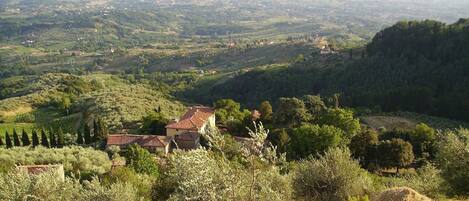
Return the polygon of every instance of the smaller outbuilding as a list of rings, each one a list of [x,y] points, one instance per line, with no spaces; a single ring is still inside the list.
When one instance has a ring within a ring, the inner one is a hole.
[[[124,150],[129,146],[133,144],[137,144],[144,148],[153,153],[159,152],[163,152],[164,154],[168,154],[171,150],[171,143],[175,137],[169,136],[147,135],[140,135],[120,134],[114,134],[108,136],[107,141],[107,147],[113,146],[117,146]]]
[[[64,169],[63,165],[21,165],[23,166],[18,166],[16,167],[18,171],[23,172],[25,172],[30,175],[36,175],[41,174],[47,172],[52,172],[57,174],[58,178],[62,181],[66,180],[65,179],[65,176]]]

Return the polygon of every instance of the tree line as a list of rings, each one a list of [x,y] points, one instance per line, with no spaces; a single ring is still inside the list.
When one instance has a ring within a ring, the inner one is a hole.
[[[66,139],[66,135],[61,128],[55,130],[51,129],[47,131],[44,129],[39,130],[41,131],[33,130],[30,134],[25,130],[23,129],[20,136],[16,129],[13,130],[12,136],[11,137],[8,131],[5,132],[4,139],[0,138],[0,146],[4,146],[8,148],[24,146],[26,147],[30,146],[34,147],[41,146],[49,148],[62,148],[65,146],[73,144],[80,145],[85,145],[94,143],[102,141],[107,138],[108,132],[106,125],[100,120],[93,120],[93,129],[86,123],[84,124],[84,128],[77,130],[76,134],[70,136],[74,139]]]
[[[363,167],[373,171],[380,171],[387,168],[396,168],[396,173],[401,168],[420,167],[435,159],[436,151],[435,145],[437,138],[436,130],[424,124],[419,124],[412,130],[375,130],[360,124],[359,120],[351,110],[340,107],[338,95],[327,102],[319,96],[308,95],[298,98],[280,98],[274,108],[269,101],[264,101],[254,110],[242,109],[240,103],[230,99],[222,99],[215,102],[217,121],[218,126],[226,129],[226,134],[243,137],[247,136],[246,128],[253,129],[253,122],[261,122],[272,131],[268,136],[268,140],[277,147],[279,151],[286,154],[288,161],[300,160],[325,153],[328,149],[339,147],[346,147],[350,149],[354,158],[358,159]]]

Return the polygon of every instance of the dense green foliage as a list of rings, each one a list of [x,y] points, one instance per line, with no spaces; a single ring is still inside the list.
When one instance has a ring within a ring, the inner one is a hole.
[[[343,106],[362,106],[381,111],[411,111],[463,120],[468,120],[467,92],[468,80],[468,50],[466,45],[469,41],[468,34],[468,20],[462,19],[456,23],[449,25],[433,21],[419,21],[401,22],[378,33],[366,49],[366,57],[351,60],[338,57],[331,62],[320,62],[315,59],[281,68],[257,69],[234,77],[221,83],[215,83],[206,94],[194,98],[200,101],[229,97],[248,105],[252,105],[265,99],[274,100],[280,97],[301,96],[305,94],[319,94],[331,96],[335,93],[341,93],[340,99]]]
[[[138,173],[140,173],[150,175],[157,177],[159,173],[158,170],[158,166],[152,155],[145,149],[139,146],[140,145],[132,144],[128,149],[125,154],[127,160],[128,166]]]
[[[111,162],[107,154],[101,151],[95,150],[91,148],[73,147],[67,147],[60,149],[52,149],[40,147],[33,149],[22,147],[16,147],[9,149],[0,148],[0,162],[3,164],[11,164],[10,169],[16,164],[28,165],[41,164],[63,164],[65,170],[68,174],[85,175],[91,175],[102,174],[110,170],[111,166]]]
[[[261,124],[255,126],[255,130],[248,132],[252,139],[252,143],[243,144],[238,153],[239,157],[232,161],[227,158],[227,142],[223,136],[214,129],[203,136],[209,141],[210,146],[209,150],[201,149],[185,152],[178,152],[170,156],[168,169],[162,173],[161,180],[155,187],[158,200],[164,200],[168,198],[171,200],[242,200],[291,200],[292,191],[289,176],[280,174],[280,168],[275,165],[283,160],[277,156],[274,148],[264,144],[264,142],[269,132]]]
[[[362,196],[372,189],[372,183],[365,170],[361,169],[357,161],[351,159],[351,153],[347,150],[335,149],[331,149],[322,156],[316,159],[312,157],[307,160],[301,162],[295,170],[293,181],[293,186],[297,195],[306,200],[346,200],[350,197],[357,196]]]
[[[293,130],[290,136],[290,140],[289,145],[287,151],[289,158],[295,158],[297,159],[306,158],[311,155],[321,154],[330,149],[340,145],[341,144],[344,133],[341,129],[326,125],[321,126],[317,125],[304,125],[300,127]]]
[[[469,131],[466,129],[459,129],[461,130],[447,132],[447,133],[440,137],[444,138],[439,142],[438,149],[437,160],[442,172],[443,177],[449,185],[452,190],[451,192],[458,194],[468,195],[469,189],[469,183],[468,185],[469,177],[469,167],[467,164],[469,160],[469,153],[468,149],[469,145]]]
[[[99,182],[99,179],[95,178],[91,181],[86,181],[82,183],[78,179],[66,177],[64,181],[59,180],[60,176],[55,173],[47,173],[31,176],[26,173],[11,172],[6,174],[0,174],[0,200],[28,200],[32,199],[37,200],[49,200],[54,201],[71,200],[84,201],[97,200],[120,201],[124,200],[133,201],[138,199],[135,189],[132,185],[120,181],[107,186]]]
[[[393,139],[391,140],[387,140],[380,143],[377,148],[379,154],[375,157],[379,157],[378,162],[379,166],[385,168],[397,168],[397,173],[399,170],[399,168],[404,168],[411,164],[414,160],[414,154],[412,150],[413,149],[411,144],[401,139]]]

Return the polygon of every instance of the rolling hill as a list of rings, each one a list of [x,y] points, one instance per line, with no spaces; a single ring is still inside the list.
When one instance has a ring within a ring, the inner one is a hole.
[[[280,97],[300,96],[306,94],[320,94],[324,96],[330,96],[336,93],[341,93],[341,101],[343,105],[353,107],[362,106],[374,109],[378,111],[411,111],[468,121],[469,93],[467,86],[469,86],[469,50],[465,44],[469,44],[469,24],[467,19],[461,19],[456,23],[448,25],[437,21],[410,21],[400,22],[378,33],[366,47],[366,51],[361,49],[352,50],[353,57],[343,57],[329,63],[319,62],[313,58],[282,68],[275,68],[259,69],[237,75],[223,82],[211,85],[203,85],[207,90],[200,90],[198,86],[186,93],[196,101],[209,102],[221,98],[232,98],[250,106],[256,105],[263,100],[275,100]]]

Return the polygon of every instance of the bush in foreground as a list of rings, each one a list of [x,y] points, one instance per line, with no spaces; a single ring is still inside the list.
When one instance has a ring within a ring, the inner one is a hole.
[[[350,150],[336,148],[330,150],[318,158],[314,158],[312,157],[299,163],[297,168],[294,170],[293,187],[297,196],[305,199],[306,200],[347,200],[349,197],[362,196],[368,193],[372,190],[371,180],[368,176],[365,170],[361,169],[359,163],[351,158]]]
[[[111,168],[111,162],[108,156],[105,152],[89,148],[77,147],[73,146],[59,149],[55,148],[49,148],[39,147],[32,149],[24,147],[16,147],[9,149],[4,149],[0,148],[0,164],[16,164],[27,165],[50,164],[60,164],[64,165],[65,172],[69,174],[72,173],[76,175],[99,175],[108,172]]]
[[[64,181],[59,180],[55,173],[47,173],[31,176],[24,173],[18,173],[13,171],[7,174],[0,174],[0,200],[39,200],[60,201],[64,200],[87,201],[97,200],[104,201],[130,201],[139,200],[132,185],[125,183],[117,182],[107,186],[102,185],[97,179],[93,179],[91,182],[85,181],[82,185],[78,179],[66,177]]]

